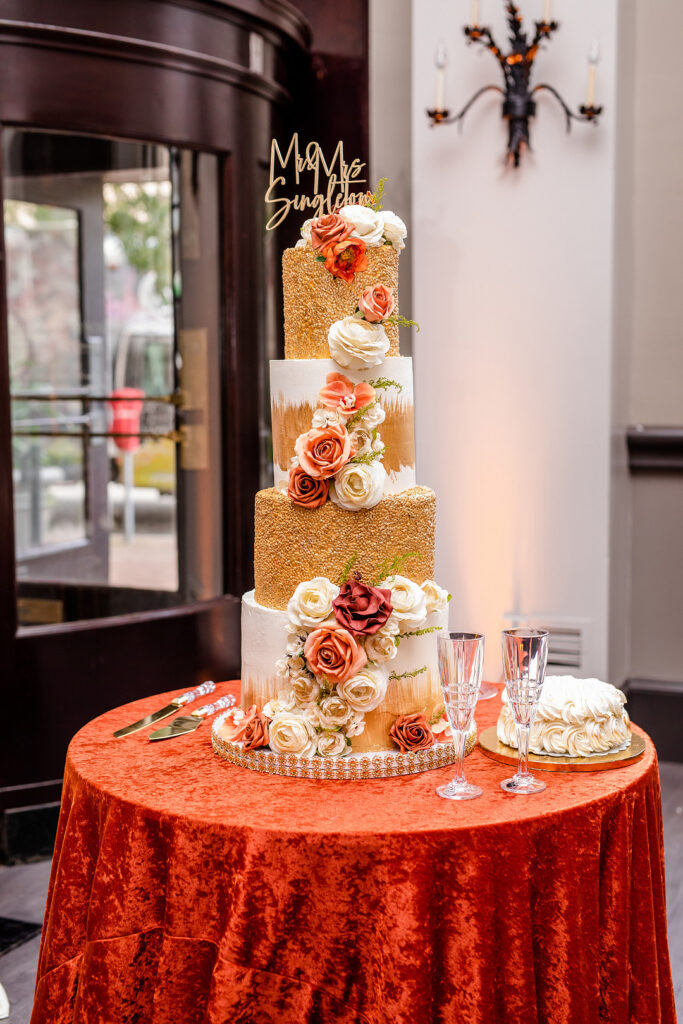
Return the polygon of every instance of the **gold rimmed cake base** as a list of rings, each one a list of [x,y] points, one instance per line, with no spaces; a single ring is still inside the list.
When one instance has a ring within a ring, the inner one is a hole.
[[[627,748],[609,753],[575,757],[529,753],[529,766],[541,771],[563,772],[599,771],[625,767],[637,761],[645,752],[646,746],[644,738],[638,734],[632,733],[631,742]],[[479,737],[479,746],[486,756],[505,764],[516,766],[518,762],[518,753],[516,749],[500,742],[497,736],[496,726],[492,726],[481,733]]]
[[[212,728],[212,747],[217,756],[233,764],[261,773],[299,778],[343,780],[378,779],[414,774],[446,766],[455,762],[453,742],[437,742],[431,749],[403,754],[396,750],[369,752],[333,758],[314,756],[303,757],[281,754],[265,749],[245,751],[241,743],[228,741],[219,736],[219,731],[228,712],[215,718]],[[477,739],[475,723],[467,739],[466,755],[474,749]]]

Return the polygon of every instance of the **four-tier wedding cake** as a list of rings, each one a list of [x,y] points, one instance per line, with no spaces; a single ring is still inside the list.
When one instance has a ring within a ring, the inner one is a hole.
[[[262,770],[350,777],[422,770],[452,761],[453,749],[439,684],[436,634],[447,628],[449,594],[433,580],[434,561],[435,494],[415,481],[412,360],[399,354],[398,325],[409,322],[398,315],[398,263],[407,232],[397,215],[378,208],[371,194],[366,205],[351,205],[303,224],[301,241],[283,254],[285,359],[271,361],[271,401],[275,486],[255,495],[255,588],[242,599],[242,707],[221,717],[214,729],[214,746],[223,756]]]

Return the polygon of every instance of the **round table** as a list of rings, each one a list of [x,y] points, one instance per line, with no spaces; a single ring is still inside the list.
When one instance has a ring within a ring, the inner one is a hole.
[[[112,731],[156,709],[180,690],[115,709],[84,726],[70,744],[31,1024],[411,1024],[674,1024],[675,1014],[667,945],[660,791],[655,751],[650,741],[639,763],[609,772],[546,775],[547,791],[531,797],[511,797],[498,787],[511,770],[476,751],[466,761],[468,776],[485,789],[481,799],[459,803],[442,800],[433,791],[453,773],[451,768],[400,778],[359,782],[312,781],[260,775],[221,761],[212,752],[208,721],[188,736],[149,744],[147,730],[117,741]],[[496,721],[499,698],[478,704],[479,729]],[[218,685],[215,696],[239,690],[236,682]]]

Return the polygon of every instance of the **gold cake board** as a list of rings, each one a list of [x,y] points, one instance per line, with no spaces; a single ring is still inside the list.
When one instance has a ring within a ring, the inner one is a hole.
[[[311,779],[354,780],[379,779],[414,774],[446,766],[455,762],[455,752],[451,741],[438,742],[430,749],[402,754],[397,749],[374,752],[354,753],[342,757],[328,758],[317,756],[303,757],[281,754],[265,749],[244,751],[242,743],[225,740],[219,736],[219,730],[229,712],[224,712],[214,720],[212,728],[212,747],[217,756],[235,765],[266,774]],[[467,739],[466,756],[475,748],[477,739],[475,724]]]
[[[529,766],[542,771],[562,772],[599,771],[625,767],[632,764],[642,756],[646,747],[645,738],[633,732],[630,745],[624,749],[611,753],[577,757],[550,755],[529,754]],[[518,762],[518,753],[516,749],[500,742],[497,736],[496,726],[492,726],[481,733],[479,737],[479,745],[483,753],[490,758],[505,764],[516,766]]]

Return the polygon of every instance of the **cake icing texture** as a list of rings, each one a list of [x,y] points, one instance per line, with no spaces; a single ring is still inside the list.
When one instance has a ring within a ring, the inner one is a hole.
[[[415,484],[412,361],[398,355],[398,324],[410,323],[398,315],[398,261],[407,230],[397,215],[361,203],[304,223],[301,242],[283,255],[286,359],[270,363],[275,487],[260,491],[255,498],[254,590],[242,597],[242,707],[227,714],[220,727],[220,740],[251,750],[266,746],[276,754],[308,759],[396,751],[416,755],[451,738],[439,684],[436,637],[447,628],[449,594],[434,581],[435,494]]]
[[[631,741],[630,722],[625,706],[626,698],[622,691],[612,685],[593,678],[580,679],[569,676],[548,676],[545,680],[530,737],[530,751],[539,754],[566,755],[576,757],[605,753],[625,746]],[[509,746],[517,747],[517,731],[505,690],[497,727],[498,739]]]

